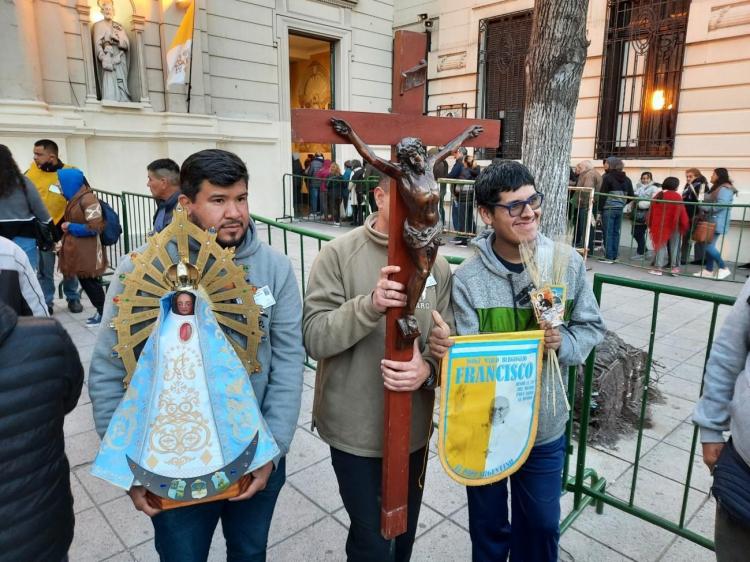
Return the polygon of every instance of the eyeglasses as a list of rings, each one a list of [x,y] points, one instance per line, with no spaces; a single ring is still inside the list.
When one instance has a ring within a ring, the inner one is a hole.
[[[540,208],[544,199],[544,194],[540,192],[536,192],[534,195],[525,200],[514,202],[508,205],[500,203],[495,203],[489,206],[493,208],[498,207],[506,208],[510,217],[518,217],[522,215],[527,204],[532,210],[536,210]]]

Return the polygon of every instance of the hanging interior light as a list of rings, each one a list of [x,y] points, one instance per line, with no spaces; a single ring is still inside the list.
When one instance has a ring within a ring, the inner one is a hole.
[[[659,111],[665,108],[666,102],[665,94],[664,90],[660,89],[654,91],[652,95],[651,104],[653,111]]]

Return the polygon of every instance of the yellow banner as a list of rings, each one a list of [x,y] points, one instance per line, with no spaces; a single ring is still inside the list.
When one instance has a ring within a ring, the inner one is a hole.
[[[188,8],[174,37],[166,56],[168,69],[167,85],[181,84],[185,84],[188,78],[187,72],[192,54],[192,47],[194,23],[194,19],[195,1],[193,1]]]
[[[465,485],[484,485],[506,478],[524,463],[534,443],[537,429],[540,397],[544,331],[530,331],[457,337],[442,363],[439,431],[439,456],[444,468],[452,479]]]

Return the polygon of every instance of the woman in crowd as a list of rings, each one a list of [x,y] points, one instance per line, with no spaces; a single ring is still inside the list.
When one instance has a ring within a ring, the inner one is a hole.
[[[633,226],[632,235],[635,240],[637,245],[636,252],[631,259],[644,259],[646,252],[646,246],[647,218],[652,198],[659,192],[659,188],[653,181],[652,172],[646,171],[641,174],[640,181],[636,183],[634,191],[636,197],[643,200],[632,202],[633,211],[632,216]]]
[[[38,238],[41,234],[42,229],[46,229],[48,241],[52,241],[52,225],[50,216],[34,184],[21,173],[8,147],[0,144],[0,235],[12,240],[25,252],[34,271],[38,271]]]
[[[685,171],[686,180],[686,184],[683,189],[682,196],[684,202],[693,204],[686,205],[686,209],[690,222],[690,228],[683,238],[681,256],[681,264],[686,265],[689,260],[690,252],[690,248],[692,243],[691,234],[702,214],[697,203],[703,200],[708,188],[708,183],[706,179],[697,168],[690,168]],[[704,260],[704,243],[695,242],[694,245],[694,261],[690,263],[697,265],[702,265]]]
[[[332,162],[330,168],[329,175],[326,182],[328,197],[328,207],[333,216],[334,226],[340,226],[341,221],[341,207],[342,197],[345,181],[338,163]]]
[[[322,216],[322,220],[325,221],[330,220],[330,211],[328,202],[328,192],[327,179],[330,173],[332,161],[328,159],[325,159],[321,168],[316,172],[315,177],[319,179],[319,191],[320,211]]]
[[[74,168],[68,168],[57,171],[63,195],[68,202],[61,226],[63,232],[62,245],[59,255],[59,269],[65,278],[77,277],[83,289],[96,309],[96,313],[86,321],[88,326],[96,326],[100,325],[105,298],[105,294],[99,279],[107,267],[107,259],[99,236],[105,225],[102,209],[97,197],[86,183],[82,172]]]
[[[656,254],[654,262],[655,268],[648,272],[654,275],[662,275],[662,268],[668,266],[672,275],[678,275],[680,271],[679,265],[680,245],[683,234],[688,231],[689,221],[681,195],[676,191],[679,186],[679,180],[674,177],[667,177],[662,184],[662,191],[656,194],[651,202],[647,225]]]
[[[699,272],[693,275],[697,277],[715,277],[722,280],[732,273],[726,266],[721,256],[721,252],[717,247],[717,242],[719,238],[728,232],[730,221],[730,215],[731,205],[737,193],[729,177],[727,168],[715,168],[711,178],[711,187],[704,197],[704,203],[720,204],[724,206],[707,206],[701,207],[708,221],[716,225],[712,240],[705,247],[705,268]],[[714,271],[715,262],[718,267],[718,271]]]

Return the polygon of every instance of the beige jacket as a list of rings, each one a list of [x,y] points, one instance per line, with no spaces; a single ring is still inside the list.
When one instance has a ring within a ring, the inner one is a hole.
[[[379,361],[384,357],[385,326],[384,315],[375,310],[371,301],[371,294],[378,280],[380,269],[387,264],[387,236],[376,232],[372,227],[377,217],[374,213],[368,217],[365,225],[324,245],[311,269],[303,310],[303,333],[305,346],[309,354],[318,361],[313,412],[313,422],[323,440],[333,447],[348,453],[365,457],[381,457],[383,445],[384,407],[384,390]],[[453,315],[450,307],[451,279],[450,265],[439,256],[431,272],[435,282],[430,279],[416,310],[416,316],[420,326],[423,357],[436,368],[438,363],[429,356],[426,340],[432,327],[431,311],[436,308],[453,328]],[[413,392],[410,452],[414,452],[427,444],[431,430],[435,391],[421,389]]]
[[[576,187],[593,187],[595,193],[599,193],[603,179],[601,175],[598,171],[592,169],[580,174],[576,183]],[[588,195],[577,191],[572,198],[572,203],[580,207],[588,207]]]

